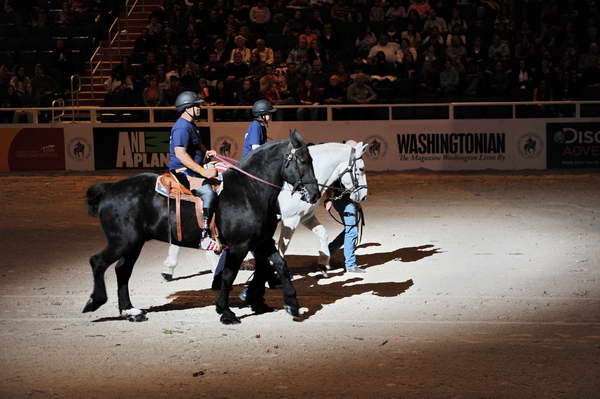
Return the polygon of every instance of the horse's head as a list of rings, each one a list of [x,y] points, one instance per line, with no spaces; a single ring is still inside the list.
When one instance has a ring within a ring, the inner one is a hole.
[[[320,196],[319,186],[314,174],[312,158],[304,141],[299,133],[295,130],[290,130],[290,144],[288,148],[288,152],[284,155],[285,158],[282,170],[282,176],[285,181],[294,187],[294,191],[301,190],[304,200],[312,204],[317,202]]]
[[[361,142],[353,144],[347,167],[340,176],[341,182],[344,187],[344,189],[350,193],[350,199],[356,202],[360,202],[365,200],[368,192],[366,175],[365,172],[365,165],[362,157],[368,145]]]

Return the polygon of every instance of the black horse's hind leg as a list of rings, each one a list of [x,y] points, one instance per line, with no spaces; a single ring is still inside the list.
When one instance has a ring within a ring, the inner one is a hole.
[[[216,312],[221,315],[220,321],[224,324],[239,324],[241,321],[231,310],[229,306],[229,294],[242,262],[248,251],[241,251],[236,248],[230,248],[222,275],[221,289],[217,298],[216,305]]]
[[[274,309],[267,305],[264,300],[265,288],[265,283],[272,274],[272,270],[268,260],[268,255],[259,250],[254,252],[255,262],[255,270],[254,275],[248,287],[246,298],[246,302],[250,305],[253,311],[258,314],[272,312]]]
[[[115,268],[117,279],[118,290],[119,310],[121,315],[134,322],[143,321],[147,320],[143,312],[137,309],[133,309],[129,294],[128,282],[132,273],[133,268],[138,258],[143,246],[143,243],[132,247],[118,262]]]
[[[107,296],[104,275],[107,268],[121,257],[121,251],[115,246],[109,244],[104,250],[90,258],[90,264],[92,269],[94,282],[94,288],[89,300],[84,307],[83,313],[95,311],[107,301]]]

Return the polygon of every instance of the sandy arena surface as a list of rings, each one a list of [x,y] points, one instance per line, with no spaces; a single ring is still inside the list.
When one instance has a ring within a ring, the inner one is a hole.
[[[600,398],[600,175],[599,171],[502,174],[407,173],[369,174],[369,198],[364,206],[367,222],[357,260],[369,271],[364,275],[343,274],[339,268],[327,279],[318,279],[313,272],[318,239],[302,227],[297,231],[286,258],[294,274],[301,305],[305,307],[305,320],[295,323],[283,310],[256,316],[236,298],[250,271],[240,271],[233,294],[233,310],[243,318],[241,326],[223,326],[216,315],[205,258],[200,251],[183,250],[175,281],[163,282],[159,274],[168,245],[155,241],[147,243],[134,270],[130,285],[134,306],[149,310],[147,323],[131,323],[118,318],[114,267],[106,272],[109,302],[94,313],[80,313],[93,287],[88,258],[103,248],[105,241],[97,219],[87,216],[83,194],[91,183],[121,179],[124,172],[103,174],[16,174],[0,176],[0,265],[0,398],[192,398],[279,397],[502,398]],[[333,237],[341,228],[321,210],[319,215]],[[267,303],[282,309],[280,290],[268,290]]]

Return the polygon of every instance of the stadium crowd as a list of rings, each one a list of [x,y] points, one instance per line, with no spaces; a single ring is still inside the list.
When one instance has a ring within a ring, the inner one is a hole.
[[[533,101],[600,99],[599,4],[593,0],[239,0],[165,0],[151,15],[142,35],[137,39],[131,56],[123,58],[106,81],[105,106],[152,106],[173,105],[176,97],[182,90],[194,90],[213,105],[251,105],[257,98],[266,98],[274,104],[344,104],[468,101]],[[14,97],[20,97],[22,105],[41,104],[40,100],[25,100],[28,93],[34,98],[47,89],[49,79],[40,77],[45,65],[29,67],[36,74],[30,77],[22,64],[0,65],[1,106],[18,104]],[[73,0],[88,8],[96,6],[101,1]],[[315,118],[310,109],[299,110],[299,118]],[[65,76],[54,76],[55,83],[64,89]]]

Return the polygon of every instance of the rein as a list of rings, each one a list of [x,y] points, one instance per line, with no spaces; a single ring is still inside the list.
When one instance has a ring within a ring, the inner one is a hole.
[[[220,161],[226,166],[240,172],[245,175],[253,179],[273,187],[281,190],[282,187],[269,182],[251,174],[236,166],[233,162],[237,163],[238,161],[234,159],[217,154],[213,157]]]

